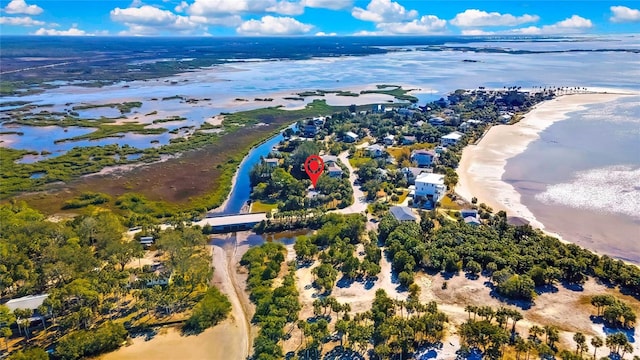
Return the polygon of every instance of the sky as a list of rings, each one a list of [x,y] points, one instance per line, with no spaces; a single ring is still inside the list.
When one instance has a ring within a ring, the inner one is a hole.
[[[640,1],[558,0],[536,0],[532,1],[504,0],[484,1],[438,0],[129,0],[0,0],[0,35],[134,36],[301,36],[422,35],[547,35],[640,33]]]

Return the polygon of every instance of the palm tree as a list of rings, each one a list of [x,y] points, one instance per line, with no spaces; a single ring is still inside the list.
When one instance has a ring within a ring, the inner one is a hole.
[[[596,336],[594,336],[591,340],[591,344],[594,348],[594,359],[596,359],[596,355],[597,351],[598,348],[604,346],[603,341],[600,337]]]
[[[576,354],[580,353],[581,355],[583,350],[586,346],[586,337],[580,332],[578,332],[574,334],[573,339],[576,343]]]

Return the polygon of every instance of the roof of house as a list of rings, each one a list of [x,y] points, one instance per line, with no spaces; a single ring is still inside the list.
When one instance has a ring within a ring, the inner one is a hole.
[[[464,222],[468,224],[480,224],[480,222],[477,218],[472,216],[469,216],[464,218]]]
[[[42,305],[45,299],[48,298],[49,294],[43,294],[39,295],[31,295],[19,298],[11,299],[5,304],[12,312],[17,309],[28,309],[35,310],[41,305]]]
[[[428,173],[433,171],[430,169],[414,167],[406,167],[402,169],[402,172],[405,174],[411,173],[413,176],[414,177],[416,177],[423,173]]]
[[[436,152],[434,150],[418,149],[419,150],[414,150],[412,153],[412,155],[425,155],[436,156]]]
[[[322,159],[324,163],[333,162],[335,162],[334,163],[338,161],[338,157],[337,156],[329,155],[322,155],[321,158]]]
[[[404,134],[403,139],[410,140],[411,140],[415,141],[416,139],[416,137],[414,136],[405,135]]]
[[[367,150],[372,151],[384,151],[384,147],[378,144],[374,144],[367,147]]]
[[[444,185],[444,175],[440,174],[428,173],[421,173],[416,179],[416,183],[420,182],[439,185]]]
[[[433,117],[428,120],[430,124],[431,123],[444,123],[446,120],[444,118],[440,117]]]
[[[389,210],[391,213],[397,220],[402,221],[416,221],[417,217],[412,211],[409,207],[401,206],[392,206]]]
[[[385,139],[389,139],[393,140],[395,139],[394,135],[388,135],[383,138]]]
[[[343,172],[343,171],[340,167],[333,165],[331,166],[329,166],[328,169],[329,172]]]
[[[350,132],[346,132],[345,135],[346,136],[353,138],[358,138],[358,135],[353,132],[349,131]]]
[[[462,137],[464,135],[458,132],[453,132],[441,137],[444,139],[458,140]]]
[[[477,217],[478,213],[478,211],[474,209],[462,209],[461,211],[461,215],[465,218],[470,216]]]
[[[265,158],[264,161],[266,163],[278,163],[279,161],[279,159],[277,158]]]

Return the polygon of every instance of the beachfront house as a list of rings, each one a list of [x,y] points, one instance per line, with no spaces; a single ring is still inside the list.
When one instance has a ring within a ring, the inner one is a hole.
[[[371,145],[366,148],[368,152],[370,157],[375,158],[381,157],[385,155],[386,153],[384,147],[378,144],[373,144],[375,145]]]
[[[334,178],[338,178],[342,177],[343,173],[343,170],[339,167],[334,164],[335,165],[328,166],[327,171],[328,176]]]
[[[404,206],[392,206],[389,210],[393,217],[397,220],[401,222],[414,222],[418,220],[418,218],[413,212],[411,208]]]
[[[359,138],[358,135],[353,132],[349,131],[344,134],[343,139],[344,142],[351,143],[358,141]]]
[[[468,216],[469,217],[464,217],[463,220],[466,224],[473,226],[477,226],[481,225],[481,224],[480,220],[476,217]]]
[[[419,167],[428,167],[432,166],[435,159],[437,155],[435,151],[423,149],[415,150],[411,153],[411,161],[415,162]]]
[[[444,146],[449,146],[457,144],[461,139],[463,136],[463,134],[459,132],[455,131],[446,135],[441,138],[441,144]]]
[[[314,120],[311,120],[307,121],[303,129],[303,136],[307,138],[312,138],[316,136],[318,132],[318,126]]]
[[[41,321],[44,329],[44,321],[47,314],[40,314],[38,310],[43,304],[46,299],[48,298],[49,294],[42,294],[38,295],[30,295],[19,298],[12,299],[8,301],[4,304],[12,313],[17,309],[28,309],[33,311],[32,315],[28,318],[29,324],[37,321]]]
[[[384,113],[386,110],[385,105],[379,104],[377,104],[372,106],[372,113]]]
[[[415,180],[414,201],[426,200],[435,203],[441,200],[444,196],[446,192],[446,187],[444,183],[444,174],[424,173],[418,176]]]

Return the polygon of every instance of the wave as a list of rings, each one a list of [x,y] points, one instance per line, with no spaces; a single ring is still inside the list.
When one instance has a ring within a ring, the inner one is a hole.
[[[592,210],[600,212],[629,215],[640,220],[640,167],[635,168],[629,165],[614,166],[578,172],[571,182],[564,183],[548,186],[545,191],[535,196],[537,200],[550,205],[562,205],[574,208]]]

